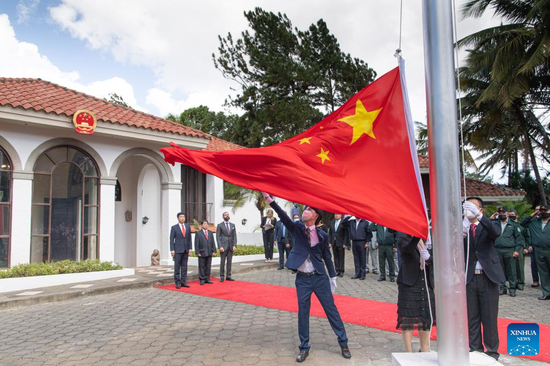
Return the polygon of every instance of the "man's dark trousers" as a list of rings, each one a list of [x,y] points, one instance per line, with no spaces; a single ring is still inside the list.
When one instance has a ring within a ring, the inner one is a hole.
[[[211,273],[211,268],[212,256],[204,257],[200,256],[202,257],[198,257],[199,271],[199,278],[201,282],[201,283],[206,281],[210,279]]]
[[[535,246],[533,245],[532,247],[533,249],[531,253],[530,252],[531,269],[533,282],[539,282],[538,268],[537,267],[535,251]]]
[[[337,273],[337,274],[344,273],[345,271],[345,250],[342,245],[342,247],[338,247],[337,245],[333,244],[333,250],[335,269]]]
[[[471,281],[467,286],[467,297],[468,323],[470,325],[469,334],[470,336],[469,341],[470,351],[475,351],[484,352],[490,355],[498,355],[499,339],[498,332],[492,330],[498,329],[494,325],[498,320],[498,312],[493,309],[498,309],[499,295],[499,285],[493,282],[483,273],[478,275],[474,275]],[[481,335],[481,325],[483,322],[483,342]],[[483,343],[485,346],[486,351],[484,351]]]
[[[367,250],[365,247],[365,242],[361,240],[353,240],[351,246],[353,253],[353,263],[355,267],[355,275],[359,277],[365,277],[367,274],[366,270],[367,262]]]
[[[309,319],[311,303],[311,296],[314,292],[323,308],[331,326],[338,338],[338,342],[340,346],[347,346],[348,340],[343,322],[335,305],[333,297],[331,293],[330,282],[326,275],[317,274],[309,275],[298,273],[295,281],[297,293],[299,309],[298,320],[299,336],[301,343],[299,347],[300,350],[309,351],[310,347],[309,340]]]
[[[290,248],[286,248],[286,239],[283,238],[283,239],[277,242],[278,249],[279,255],[279,268],[284,268],[285,258],[285,254],[287,259],[290,252]]]
[[[232,261],[232,257],[233,253],[232,250],[228,249],[223,252],[220,251],[220,256],[221,260],[220,265],[220,278],[224,278],[225,272],[225,266],[227,260],[227,273],[226,277],[231,277]]]
[[[378,255],[379,259],[380,277],[382,278],[386,278],[386,268],[385,264],[387,260],[389,270],[389,275],[390,279],[395,279],[395,265],[393,249],[393,245],[379,245],[379,251]]]
[[[174,260],[174,275],[175,285],[179,284],[186,283],[187,274],[188,260],[189,252],[188,251],[181,253],[175,253]]]
[[[538,247],[535,257],[536,255],[537,266],[539,274],[542,293],[545,296],[550,296],[550,248],[544,247]]]
[[[517,263],[517,259],[513,257],[514,248],[496,248],[497,252],[499,256],[500,262],[511,290],[515,290],[517,287],[517,274],[516,269]],[[507,288],[505,282],[499,284],[500,290],[506,290]]]
[[[352,243],[352,249],[354,258],[355,276],[362,278],[366,276],[366,250],[368,250],[364,247],[365,241],[357,241],[353,240]]]

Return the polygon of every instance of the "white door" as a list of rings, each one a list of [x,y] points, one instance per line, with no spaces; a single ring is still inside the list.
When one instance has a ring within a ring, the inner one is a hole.
[[[149,266],[151,255],[154,249],[161,250],[161,186],[160,177],[157,168],[151,164],[147,164],[142,170],[138,180],[138,205],[137,209],[138,215],[136,218],[137,232],[137,250],[136,257],[137,266]],[[143,223],[145,216],[147,219],[147,223]]]

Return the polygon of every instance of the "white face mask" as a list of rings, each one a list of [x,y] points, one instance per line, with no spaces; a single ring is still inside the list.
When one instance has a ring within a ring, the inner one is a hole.
[[[464,210],[464,213],[468,219],[472,219],[476,218],[476,215],[472,212],[468,210]]]
[[[302,219],[304,222],[310,220],[312,218],[313,214],[308,210],[307,210],[305,211],[304,211],[302,215]]]

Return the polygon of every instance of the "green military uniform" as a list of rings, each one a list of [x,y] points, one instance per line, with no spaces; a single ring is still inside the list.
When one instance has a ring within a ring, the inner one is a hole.
[[[521,225],[529,229],[532,245],[535,249],[535,255],[543,297],[550,297],[550,220],[545,223],[540,217],[535,217],[527,216],[521,223]]]
[[[388,262],[389,270],[389,276],[391,281],[394,281],[395,277],[395,265],[393,249],[396,248],[396,233],[393,229],[389,229],[375,223],[371,223],[370,230],[374,232],[376,230],[377,235],[380,276],[379,280],[385,280],[386,272],[386,268],[385,263]]]
[[[517,287],[517,274],[516,270],[517,264],[517,258],[514,258],[513,253],[516,252],[522,252],[524,247],[524,240],[519,225],[508,219],[505,221],[499,220],[495,220],[500,226],[501,230],[501,234],[495,241],[495,247],[500,259],[500,262],[509,284],[510,293],[514,294]],[[500,291],[506,293],[507,288],[504,282],[500,284]]]
[[[524,290],[525,284],[525,254],[521,250],[517,259],[516,273],[517,271],[517,290]],[[523,249],[528,251],[529,246],[531,246],[529,231],[526,227],[519,226],[525,243]],[[520,224],[516,222],[518,225]]]

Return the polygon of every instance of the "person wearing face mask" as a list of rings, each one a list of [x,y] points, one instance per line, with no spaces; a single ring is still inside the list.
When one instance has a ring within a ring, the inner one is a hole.
[[[501,265],[505,274],[509,287],[507,288],[505,282],[500,283],[499,295],[505,295],[509,290],[509,296],[516,297],[517,281],[517,273],[516,271],[518,254],[523,251],[524,241],[521,231],[520,226],[508,219],[508,212],[506,206],[499,206],[496,213],[491,218],[501,227],[501,235],[495,240],[495,247],[499,256]]]
[[[504,282],[505,278],[494,243],[500,235],[501,228],[483,214],[483,200],[478,197],[470,197],[463,203],[464,215],[463,228],[466,265],[466,287],[468,322],[469,344],[470,351],[484,352],[498,361],[499,356],[498,349],[499,345],[498,324],[499,283]],[[482,334],[481,325],[483,325],[483,337]]]
[[[297,218],[301,218],[302,214],[302,211],[298,204],[299,203],[293,203],[293,204],[290,210],[290,217],[294,217],[296,215],[299,217]]]
[[[548,224],[550,220],[550,205],[541,205],[539,209],[521,221],[521,225],[529,229],[532,242],[536,246],[535,257],[539,274],[540,283],[542,292],[542,296],[537,299],[542,300],[550,300],[550,228]]]
[[[293,247],[286,262],[286,267],[297,272],[295,282],[299,308],[298,313],[298,331],[300,340],[299,353],[296,358],[296,362],[303,362],[308,357],[310,348],[309,339],[309,318],[312,294],[314,293],[322,306],[332,328],[337,336],[343,358],[351,358],[345,327],[334,301],[333,293],[337,286],[336,282],[337,278],[328,243],[328,234],[316,226],[322,214],[321,210],[311,207],[305,207],[302,216],[302,221],[292,221],[268,193],[263,193],[266,200],[277,213],[280,219],[291,234],[293,241]]]
[[[525,286],[525,269],[524,271],[525,263],[525,254],[527,254],[530,243],[529,230],[525,228],[520,225],[517,219],[517,212],[513,208],[509,210],[508,220],[517,224],[523,238],[524,244],[523,248],[519,252],[516,263],[517,283],[517,290],[523,291]]]

